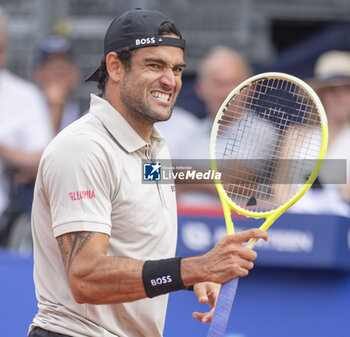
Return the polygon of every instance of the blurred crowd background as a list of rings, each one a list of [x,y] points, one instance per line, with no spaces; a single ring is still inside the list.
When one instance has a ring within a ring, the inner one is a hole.
[[[139,7],[159,10],[173,19],[187,41],[186,54],[187,65],[183,79],[183,88],[176,106],[191,113],[196,119],[204,120],[209,112],[204,106],[205,102],[196,88],[198,75],[203,59],[213,47],[219,46],[232,49],[249,64],[249,74],[267,71],[282,71],[307,80],[315,77],[315,64],[321,55],[328,51],[347,52],[328,61],[332,64],[342,64],[342,69],[334,73],[330,70],[327,75],[336,75],[344,82],[336,83],[350,98],[350,56],[350,2],[346,0],[180,0],[173,1],[153,0],[0,0],[0,5],[6,13],[0,21],[0,28],[7,34],[6,45],[0,41],[0,56],[6,48],[6,59],[2,67],[12,74],[31,83],[42,97],[44,116],[38,116],[40,123],[47,123],[47,133],[38,128],[38,123],[31,127],[30,122],[34,123],[34,118],[28,121],[17,119],[16,123],[22,124],[22,130],[7,122],[20,110],[29,110],[33,105],[18,91],[1,96],[1,76],[0,84],[0,174],[7,178],[7,184],[2,183],[1,189],[5,200],[2,205],[0,200],[0,244],[21,251],[30,251],[30,216],[31,198],[36,166],[42,150],[47,142],[61,129],[87,111],[90,92],[97,92],[96,85],[82,81],[101,62],[104,34],[113,18],[127,10]],[[349,148],[350,100],[345,111],[337,123],[348,127],[342,140],[343,148]],[[339,197],[345,205],[350,201],[350,195],[342,192]],[[42,142],[30,148],[26,147],[31,141],[40,137]],[[24,104],[7,111],[6,105],[15,102]],[[21,133],[28,133],[28,129],[34,131],[22,139],[22,144],[17,143]],[[171,127],[179,135],[179,125],[185,126],[181,120],[176,127]],[[8,141],[11,137],[16,140],[12,143]],[[348,154],[340,157],[347,159]],[[341,133],[338,129],[333,134]]]
[[[9,54],[7,65],[14,73],[27,78],[31,69],[36,46],[51,34],[58,34],[68,38],[73,44],[76,62],[85,77],[100,61],[104,34],[112,18],[132,8],[150,8],[159,10],[171,17],[180,29],[187,42],[185,79],[195,76],[199,61],[214,45],[224,45],[229,46],[243,53],[253,66],[255,72],[266,70],[284,71],[305,78],[312,76],[315,61],[322,52],[331,49],[350,50],[350,3],[346,0],[220,0],[214,2],[210,0],[180,0],[174,1],[152,0],[1,0],[0,4],[8,12]],[[79,85],[76,95],[83,103],[83,107],[87,107],[92,85]],[[184,104],[181,99],[179,104]]]

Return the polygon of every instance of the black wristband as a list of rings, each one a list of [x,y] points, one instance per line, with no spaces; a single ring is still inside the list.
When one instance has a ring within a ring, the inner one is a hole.
[[[156,296],[168,293],[174,291],[186,288],[181,277],[181,257],[174,258],[165,259],[150,261],[152,260],[145,261],[142,272],[142,277],[145,290],[147,297],[152,298]]]

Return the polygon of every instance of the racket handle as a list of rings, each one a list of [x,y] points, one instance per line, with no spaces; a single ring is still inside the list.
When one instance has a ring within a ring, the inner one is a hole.
[[[245,246],[246,248],[253,249],[253,248],[258,240],[257,238],[251,238]]]
[[[218,299],[215,308],[213,317],[209,329],[207,337],[224,337],[231,310],[237,288],[239,278],[237,277],[223,284],[222,284]]]

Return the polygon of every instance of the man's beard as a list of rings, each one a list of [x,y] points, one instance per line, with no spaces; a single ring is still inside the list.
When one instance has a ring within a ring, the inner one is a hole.
[[[173,102],[170,108],[169,114],[167,118],[161,118],[161,115],[154,110],[153,110],[148,101],[146,95],[141,94],[144,92],[144,87],[139,83],[134,84],[130,85],[128,80],[125,81],[121,87],[120,93],[122,102],[126,106],[128,113],[133,113],[133,117],[135,117],[148,123],[152,123],[153,124],[160,121],[166,121],[171,117],[174,106],[175,100]],[[159,118],[156,116],[159,115]]]

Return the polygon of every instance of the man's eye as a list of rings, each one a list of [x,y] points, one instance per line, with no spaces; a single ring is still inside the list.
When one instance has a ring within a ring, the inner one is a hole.
[[[155,69],[159,69],[162,67],[158,64],[149,64],[149,67]]]
[[[174,70],[175,73],[182,73],[184,69],[184,67],[175,67]]]

